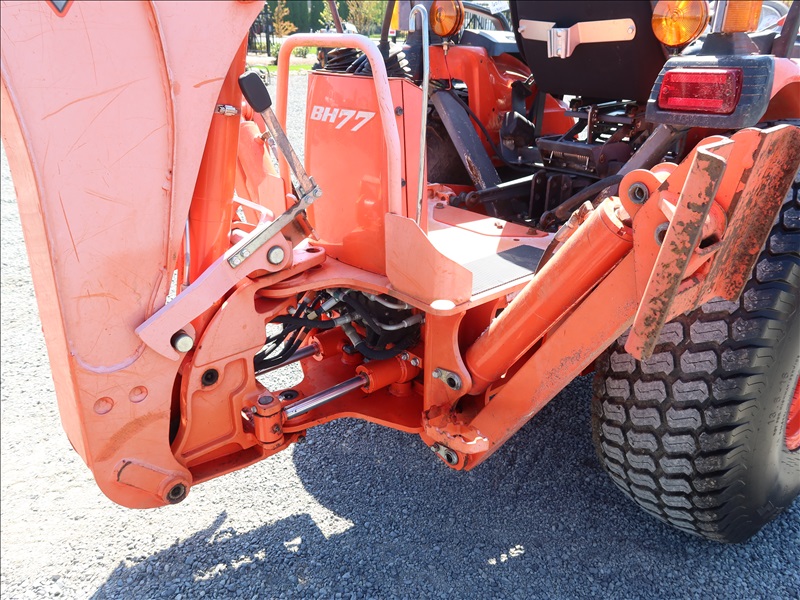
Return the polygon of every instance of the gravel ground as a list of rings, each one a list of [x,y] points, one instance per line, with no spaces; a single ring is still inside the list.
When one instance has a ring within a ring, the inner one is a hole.
[[[704,542],[675,531],[650,518],[622,496],[601,471],[593,451],[589,429],[589,379],[574,382],[486,464],[468,474],[449,471],[416,437],[347,419],[311,430],[306,444],[292,448],[253,467],[194,488],[180,506],[137,512],[111,504],[96,488],[87,468],[73,451],[61,430],[6,157],[2,155],[2,462],[2,566],[0,594],[4,598],[454,598],[800,598],[800,501],[747,544],[733,547]],[[301,124],[306,77],[295,76],[289,119]],[[294,373],[283,373],[282,385],[290,385]],[[296,139],[303,131],[296,127],[289,132]]]

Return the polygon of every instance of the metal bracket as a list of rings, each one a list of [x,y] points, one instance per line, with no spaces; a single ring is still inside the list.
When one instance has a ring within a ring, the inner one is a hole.
[[[246,242],[234,253],[228,257],[227,261],[232,268],[236,268],[247,258],[264,245],[290,223],[318,198],[322,195],[320,188],[315,184],[313,178],[309,176],[309,180],[313,188],[290,208],[269,224],[264,224],[257,227]]]
[[[457,373],[441,368],[436,368],[432,373],[432,377],[435,379],[439,379],[443,382],[450,388],[455,391],[461,390],[462,384],[461,377]]]
[[[627,41],[634,39],[636,32],[636,26],[633,20],[629,18],[576,23],[568,28],[556,28],[554,22],[550,22],[527,20],[520,20],[518,31],[524,39],[547,42],[548,58],[569,58],[579,44],[592,43]]]

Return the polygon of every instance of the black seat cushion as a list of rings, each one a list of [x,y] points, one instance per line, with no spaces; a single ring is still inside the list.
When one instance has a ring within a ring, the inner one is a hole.
[[[645,102],[649,96],[654,81],[666,60],[663,48],[651,30],[652,4],[647,0],[615,1],[557,1],[525,0],[510,2],[514,29],[520,49],[540,89],[553,95],[573,95],[596,100],[630,100]],[[547,58],[547,42],[523,39],[518,31],[520,19],[550,22],[555,22],[555,27],[567,28],[579,22],[597,21],[624,18],[631,18],[637,27],[634,40],[619,42],[587,43],[579,45],[569,58]]]

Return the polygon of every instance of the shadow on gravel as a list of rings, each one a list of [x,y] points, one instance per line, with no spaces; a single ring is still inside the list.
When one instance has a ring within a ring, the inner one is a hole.
[[[745,546],[724,546],[705,542],[672,530],[647,516],[617,491],[600,469],[592,447],[589,430],[589,380],[575,382],[484,465],[470,473],[454,473],[438,461],[416,437],[353,421],[339,422],[313,430],[295,453],[296,468],[307,491],[326,507],[355,526],[326,540],[310,516],[297,516],[244,533],[225,530],[225,512],[209,528],[131,567],[120,565],[93,597],[234,597],[238,598],[311,597],[438,598],[579,598],[583,597],[654,598],[716,597],[721,598],[797,598],[800,584],[797,544],[800,537],[800,502]],[[165,577],[152,574],[167,570],[172,584],[164,588],[152,587]]]

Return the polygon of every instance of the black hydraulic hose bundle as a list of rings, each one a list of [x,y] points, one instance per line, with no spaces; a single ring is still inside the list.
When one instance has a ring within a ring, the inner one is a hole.
[[[371,360],[382,360],[394,357],[416,344],[417,336],[412,333],[394,343],[390,349],[378,349],[369,346],[366,339],[361,338],[349,321],[360,320],[368,330],[380,335],[385,327],[376,321],[362,301],[353,294],[347,292],[332,296],[337,304],[342,303],[349,311],[334,319],[320,320],[317,311],[323,303],[324,298],[330,296],[324,293],[318,294],[310,303],[304,300],[300,302],[292,315],[281,315],[274,318],[271,323],[282,326],[282,330],[268,338],[263,349],[254,356],[255,372],[265,371],[280,365],[296,353],[307,336],[313,330],[330,330],[339,326],[348,333],[354,350]],[[379,344],[383,338],[379,335]]]

